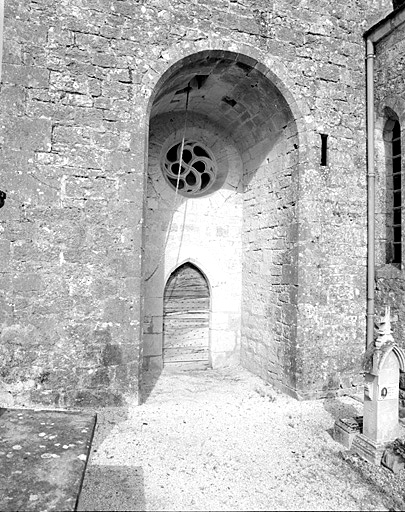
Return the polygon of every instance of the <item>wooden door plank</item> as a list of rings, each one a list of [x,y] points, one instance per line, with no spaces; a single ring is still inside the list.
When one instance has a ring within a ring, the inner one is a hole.
[[[163,358],[164,364],[188,364],[192,361],[200,361],[208,365],[209,355],[209,314],[210,300],[208,283],[200,271],[191,264],[186,264],[175,271],[169,280],[164,293]]]

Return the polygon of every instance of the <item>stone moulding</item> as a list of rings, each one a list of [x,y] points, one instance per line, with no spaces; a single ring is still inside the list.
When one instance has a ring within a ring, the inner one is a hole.
[[[373,375],[379,375],[389,354],[392,352],[394,353],[398,360],[400,369],[403,373],[405,370],[405,353],[403,349],[397,346],[395,342],[389,342],[391,343],[386,343],[380,348],[376,348],[375,346],[371,346],[366,352],[364,356],[364,371]]]
[[[361,457],[371,463],[376,465],[380,465],[384,451],[385,451],[387,443],[381,443],[375,442],[367,437],[361,433],[357,433],[354,438],[352,443],[351,450],[352,452],[357,453]]]

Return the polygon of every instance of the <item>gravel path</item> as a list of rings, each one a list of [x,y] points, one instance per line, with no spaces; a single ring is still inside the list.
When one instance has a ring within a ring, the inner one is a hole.
[[[343,446],[335,442],[330,434],[336,418],[362,414],[362,404],[350,397],[335,399],[300,402],[274,391],[261,380],[240,368],[173,373],[164,371],[160,376],[152,374],[145,376],[143,405],[125,410],[105,410],[99,413],[98,424],[78,510],[297,510],[404,510],[405,484],[404,470],[396,475],[381,467],[376,467],[346,452]]]

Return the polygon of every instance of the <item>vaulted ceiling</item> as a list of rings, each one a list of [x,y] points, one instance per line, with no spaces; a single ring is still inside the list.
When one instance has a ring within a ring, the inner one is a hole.
[[[211,121],[220,126],[230,135],[242,151],[266,139],[273,139],[288,123],[293,116],[284,98],[271,81],[255,68],[240,61],[223,56],[219,56],[214,54],[196,54],[193,60],[190,56],[182,66],[166,78],[157,93],[152,109],[151,118],[164,113],[185,111],[188,95],[188,110],[208,117]]]

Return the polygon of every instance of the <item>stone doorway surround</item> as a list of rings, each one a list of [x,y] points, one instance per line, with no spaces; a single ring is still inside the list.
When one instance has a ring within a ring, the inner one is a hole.
[[[171,275],[165,287],[164,296],[163,327],[163,366],[170,368],[191,369],[208,369],[211,365],[211,359],[209,347],[210,315],[210,293],[209,284],[204,276],[198,268],[191,264],[185,263],[176,269]]]

